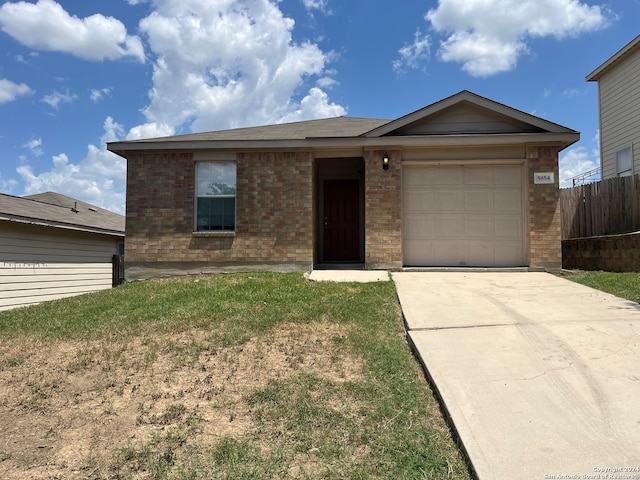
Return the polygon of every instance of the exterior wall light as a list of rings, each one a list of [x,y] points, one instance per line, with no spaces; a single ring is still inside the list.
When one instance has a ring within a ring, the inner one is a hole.
[[[390,160],[389,155],[385,152],[382,159],[382,166],[384,171],[388,170],[389,166],[389,162]]]

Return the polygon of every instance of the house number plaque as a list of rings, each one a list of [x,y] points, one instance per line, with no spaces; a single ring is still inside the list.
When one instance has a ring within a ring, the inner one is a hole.
[[[534,184],[553,184],[554,182],[554,173],[552,172],[541,172],[539,173],[534,173]]]

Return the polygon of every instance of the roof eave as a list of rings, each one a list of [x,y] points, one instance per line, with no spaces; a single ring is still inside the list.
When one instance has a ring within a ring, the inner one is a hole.
[[[125,237],[125,231],[105,229],[97,227],[84,226],[80,225],[68,224],[61,222],[50,221],[42,219],[38,219],[16,216],[8,216],[5,214],[0,214],[0,221],[4,221],[28,225],[32,225],[56,228],[67,230],[77,231],[91,233],[101,234],[119,237]]]
[[[293,140],[251,140],[241,141],[219,140],[200,141],[138,142],[134,143],[124,142],[117,142],[109,143],[107,147],[110,151],[126,158],[126,154],[130,152],[157,151],[165,150],[174,151],[184,151],[223,150],[240,151],[266,149],[280,150],[287,149],[348,148],[371,148],[389,146],[407,147],[480,144],[481,145],[493,145],[525,143],[555,143],[561,145],[565,148],[578,141],[580,137],[579,132],[567,129],[562,132],[485,134],[460,134],[364,137],[312,138]]]
[[[370,148],[392,146],[400,148],[418,147],[469,146],[481,145],[486,146],[499,146],[533,144],[557,145],[562,150],[579,141],[581,133],[574,131],[563,133],[526,133],[482,134],[466,134],[399,136],[367,138],[365,148]]]
[[[606,71],[612,67],[620,60],[628,54],[632,52],[635,48],[640,47],[640,35],[638,35],[626,45],[603,63],[592,72],[585,77],[587,81],[598,81]]]

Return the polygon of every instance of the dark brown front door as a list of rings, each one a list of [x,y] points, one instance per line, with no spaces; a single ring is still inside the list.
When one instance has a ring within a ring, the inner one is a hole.
[[[360,206],[359,179],[324,180],[323,202],[324,246],[324,261],[360,261]]]

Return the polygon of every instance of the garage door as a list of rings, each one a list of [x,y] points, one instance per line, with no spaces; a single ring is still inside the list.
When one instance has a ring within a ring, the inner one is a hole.
[[[489,267],[524,265],[524,246],[523,169],[521,165],[455,165],[451,166],[405,166],[403,170],[403,233],[404,265],[409,266],[466,266]]]

